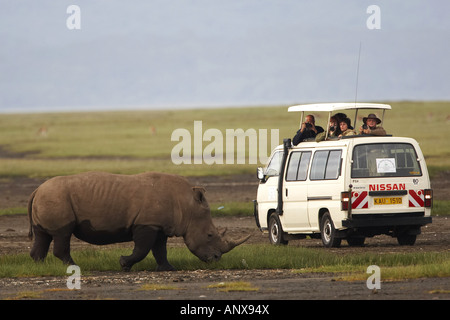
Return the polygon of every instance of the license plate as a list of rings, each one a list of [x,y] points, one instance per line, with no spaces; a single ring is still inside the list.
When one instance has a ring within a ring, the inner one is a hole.
[[[400,197],[389,197],[387,198],[374,198],[374,205],[391,205],[402,204],[402,198]]]

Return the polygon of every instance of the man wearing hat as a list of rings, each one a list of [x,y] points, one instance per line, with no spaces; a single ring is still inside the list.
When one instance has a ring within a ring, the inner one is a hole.
[[[381,123],[381,120],[374,114],[369,114],[368,116],[363,118],[364,125],[362,125],[359,129],[359,133],[362,134],[376,135],[380,136],[382,135],[386,135],[386,132],[383,127],[377,125]]]

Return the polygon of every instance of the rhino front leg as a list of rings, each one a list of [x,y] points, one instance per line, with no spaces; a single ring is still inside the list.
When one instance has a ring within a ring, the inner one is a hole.
[[[175,271],[176,269],[168,262],[167,257],[167,239],[168,237],[162,232],[164,231],[159,231],[157,237],[154,247],[152,248],[152,252],[158,265],[157,267],[157,271]]]
[[[133,236],[133,240],[135,244],[132,254],[129,256],[121,256],[119,262],[121,266],[124,271],[130,271],[133,265],[138,262],[145,258],[151,249],[154,245],[157,237],[158,231],[156,228],[149,226],[135,226],[132,231]]]

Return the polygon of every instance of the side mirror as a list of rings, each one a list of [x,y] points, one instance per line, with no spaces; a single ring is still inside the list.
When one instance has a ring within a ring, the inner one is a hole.
[[[258,167],[257,170],[257,178],[262,181],[263,181],[265,177],[264,176],[264,171],[262,167]]]

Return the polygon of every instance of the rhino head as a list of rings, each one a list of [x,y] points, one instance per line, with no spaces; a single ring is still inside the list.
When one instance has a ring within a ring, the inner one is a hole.
[[[204,196],[204,188],[193,187],[195,204],[190,216],[191,218],[188,223],[184,238],[185,243],[191,252],[201,260],[207,262],[219,260],[223,254],[229,252],[230,250],[246,241],[252,235],[249,235],[239,239],[233,240],[225,236],[226,229],[219,231],[213,224],[211,216],[209,204]]]

